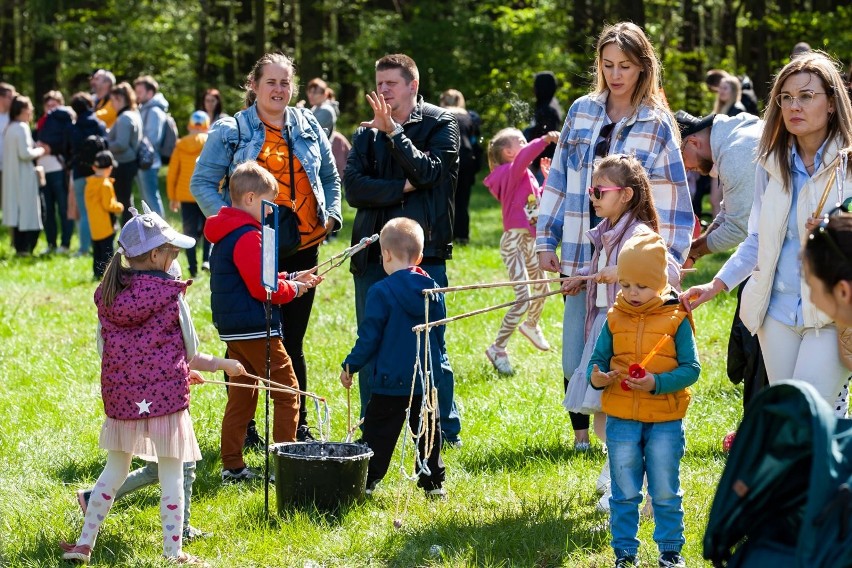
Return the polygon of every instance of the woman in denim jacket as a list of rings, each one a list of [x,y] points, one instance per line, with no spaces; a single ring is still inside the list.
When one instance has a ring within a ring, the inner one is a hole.
[[[327,136],[310,110],[288,107],[296,87],[292,60],[281,54],[266,54],[258,60],[247,77],[246,88],[246,109],[230,117],[224,117],[214,123],[209,132],[208,140],[197,162],[190,184],[191,191],[206,216],[215,215],[221,207],[231,203],[226,181],[220,189],[221,182],[242,162],[254,160],[270,171],[279,183],[279,194],[276,202],[283,207],[292,207],[298,216],[301,241],[298,252],[285,258],[279,257],[278,271],[294,272],[312,268],[318,264],[318,249],[327,234],[340,228],[342,221],[340,205],[340,180]],[[284,345],[293,362],[300,389],[306,390],[306,368],[303,343],[316,290],[312,289],[298,299],[280,308],[284,331]],[[299,422],[298,439],[310,438],[305,419],[304,397],[302,397]],[[295,181],[295,200],[291,200],[290,179]],[[289,172],[293,163],[293,177]]]

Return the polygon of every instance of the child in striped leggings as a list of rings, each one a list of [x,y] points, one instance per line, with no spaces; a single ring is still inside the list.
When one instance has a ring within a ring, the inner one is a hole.
[[[544,279],[544,275],[534,251],[538,203],[541,193],[540,186],[528,167],[547,145],[558,140],[559,132],[551,132],[528,143],[520,131],[513,128],[507,128],[498,132],[489,143],[488,156],[491,173],[484,179],[484,184],[501,204],[504,231],[500,243],[501,256],[508,270],[510,279],[519,282]],[[513,369],[506,349],[512,333],[517,329],[538,349],[545,351],[551,349],[538,324],[544,305],[544,297],[536,300],[519,303],[510,308],[505,315],[494,343],[486,349],[486,355],[497,371],[502,374],[513,374]],[[518,284],[513,287],[517,301],[526,300],[531,296],[528,284]],[[548,291],[547,284],[531,285],[535,296]],[[546,177],[549,167],[549,160],[542,159],[542,171]],[[520,323],[526,313],[527,319]]]

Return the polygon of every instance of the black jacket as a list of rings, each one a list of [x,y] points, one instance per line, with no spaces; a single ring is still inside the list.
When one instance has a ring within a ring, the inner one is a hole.
[[[352,244],[357,243],[363,238],[379,232],[388,220],[398,217],[409,217],[419,222],[425,233],[424,258],[448,259],[452,257],[454,198],[458,175],[460,142],[458,125],[453,115],[441,108],[424,102],[419,96],[417,103],[409,119],[403,126],[404,132],[391,139],[385,133],[375,129],[359,128],[355,133],[344,176],[345,197],[349,205],[357,209],[352,231]],[[362,273],[369,258],[378,258],[379,247],[369,247],[366,252],[353,256],[350,271],[356,275]],[[406,178],[417,190],[403,194]]]

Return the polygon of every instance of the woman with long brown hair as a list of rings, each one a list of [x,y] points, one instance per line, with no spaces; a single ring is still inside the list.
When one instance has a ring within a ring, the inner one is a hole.
[[[803,241],[828,209],[852,195],[852,187],[844,191],[850,176],[841,169],[848,179],[837,180],[836,166],[845,163],[852,144],[852,107],[835,62],[822,52],[808,52],[793,59],[776,76],[764,118],[765,126],[758,150],[758,163],[754,202],[749,221],[748,236],[711,282],[690,288],[680,296],[686,307],[691,310],[708,301],[724,290],[729,291],[751,275],[742,295],[740,317],[751,333],[758,335],[770,384],[787,378],[810,382],[829,403],[834,403],[849,373],[842,366],[837,344],[837,329],[834,321],[811,301],[799,256]]]

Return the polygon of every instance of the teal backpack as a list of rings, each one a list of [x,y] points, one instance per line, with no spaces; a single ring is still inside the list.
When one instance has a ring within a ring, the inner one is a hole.
[[[739,568],[785,567],[834,568],[852,567],[852,420],[836,419],[832,410],[811,385],[800,381],[780,382],[760,392],[748,407],[733,444],[713,502],[704,539],[703,555],[716,567]]]

